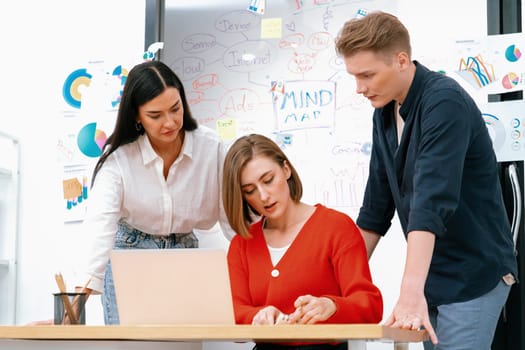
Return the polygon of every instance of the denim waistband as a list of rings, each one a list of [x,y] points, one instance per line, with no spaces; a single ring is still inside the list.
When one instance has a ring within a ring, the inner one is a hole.
[[[116,249],[123,248],[198,248],[198,240],[193,232],[183,233],[172,233],[168,235],[153,235],[142,231],[132,227],[126,223],[120,221],[118,224],[115,246]]]

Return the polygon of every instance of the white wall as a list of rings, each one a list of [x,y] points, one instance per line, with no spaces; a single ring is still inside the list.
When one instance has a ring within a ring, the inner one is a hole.
[[[144,1],[104,0],[77,1],[57,0],[46,1],[26,0],[0,4],[0,41],[3,45],[0,72],[2,88],[2,111],[0,115],[0,129],[18,137],[21,142],[21,217],[19,243],[19,275],[17,313],[17,323],[24,324],[32,321],[52,318],[53,310],[52,293],[58,291],[53,277],[55,272],[64,271],[66,276],[76,260],[76,253],[82,242],[73,228],[63,224],[63,202],[57,193],[61,193],[62,170],[57,161],[57,132],[62,116],[60,112],[62,82],[70,64],[86,64],[86,60],[136,56],[141,57],[144,45]]]
[[[51,91],[56,84],[51,69],[55,64],[52,53],[56,44],[51,38],[57,38],[52,23],[45,31],[40,28],[47,23],[37,16],[48,10],[35,0],[33,8],[22,2],[0,5],[0,31],[2,38],[3,51],[8,54],[0,66],[0,73],[2,85],[2,103],[3,109],[0,115],[0,123],[2,130],[17,136],[21,141],[22,163],[21,192],[21,227],[20,244],[22,248],[19,263],[21,273],[20,284],[20,299],[25,305],[18,304],[19,315],[32,313],[28,310],[37,311],[33,317],[45,317],[39,309],[49,311],[52,300],[50,287],[53,258],[57,254],[54,248],[63,249],[52,242],[56,240],[55,234],[63,229],[55,217],[56,210],[55,203],[44,200],[53,198],[56,170],[46,155],[53,155],[53,138],[44,139],[43,127],[53,127],[56,115],[49,95],[41,91]],[[30,298],[22,297],[29,294]],[[45,316],[49,318],[49,312]]]
[[[70,272],[82,242],[76,225],[63,225],[62,216],[63,204],[56,194],[60,192],[61,169],[56,161],[56,135],[54,131],[58,125],[63,66],[75,60],[106,56],[110,52],[121,52],[129,46],[128,40],[143,40],[141,19],[134,18],[129,9],[137,1],[117,0],[101,0],[79,1],[57,0],[51,1],[28,0],[0,2],[0,41],[3,46],[0,70],[1,98],[0,129],[19,137],[22,147],[22,180],[19,267],[18,324],[52,318],[52,293],[57,291],[52,274],[58,271]],[[486,32],[485,2],[478,0],[415,1],[411,0],[398,0],[399,15],[411,32],[415,58],[432,67],[440,57],[446,59],[452,41],[458,38],[483,36]],[[399,279],[403,268],[405,243],[395,222],[396,229],[380,243],[371,261],[373,277],[384,293],[386,318],[397,298]],[[89,324],[102,324],[101,313],[97,298],[91,298],[87,314]],[[210,235],[203,238],[203,245],[224,245],[224,240],[220,236]],[[383,349],[384,344],[370,344],[368,349]],[[419,344],[410,349],[422,349]]]

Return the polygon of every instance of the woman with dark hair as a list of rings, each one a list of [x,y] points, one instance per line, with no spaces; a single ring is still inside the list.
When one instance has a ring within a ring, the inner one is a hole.
[[[190,112],[182,83],[173,71],[161,61],[148,61],[133,67],[129,73],[124,88],[114,131],[107,142],[93,172],[91,196],[83,228],[92,244],[90,253],[81,281],[89,281],[88,292],[102,293],[105,324],[118,324],[119,320],[115,297],[109,254],[112,249],[139,248],[143,249],[194,248],[198,247],[198,238],[193,234],[193,229],[209,229],[219,221],[224,234],[230,239],[230,229],[221,206],[220,188],[225,147],[215,132],[197,124]]]
[[[223,184],[223,199],[225,211],[232,228],[237,234],[232,240],[228,252],[228,263],[236,323],[243,324],[270,325],[281,323],[288,324],[342,323],[378,323],[382,317],[383,306],[381,292],[372,282],[363,238],[353,220],[345,214],[319,204],[311,205],[302,202],[302,185],[298,174],[289,160],[275,142],[262,135],[253,134],[241,137],[232,144],[225,158]],[[333,342],[322,344],[302,341],[291,343],[257,343],[255,349],[325,350],[347,350],[347,342]]]

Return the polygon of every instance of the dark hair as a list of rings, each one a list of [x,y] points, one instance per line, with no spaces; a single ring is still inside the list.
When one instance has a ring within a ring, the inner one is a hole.
[[[391,14],[379,11],[373,11],[361,18],[355,18],[346,22],[338,35],[336,39],[336,52],[344,57],[349,57],[361,51],[369,50],[377,54],[381,54],[386,57],[396,53],[396,51],[403,51],[407,53],[410,58],[411,54],[410,37],[405,26],[401,23],[397,17]]]
[[[225,157],[223,171],[223,189],[222,196],[224,209],[230,225],[233,230],[242,237],[249,237],[249,225],[253,222],[254,216],[260,215],[247,202],[244,198],[241,188],[241,173],[248,162],[257,156],[267,157],[282,167],[286,165],[291,169],[291,175],[287,181],[290,192],[291,199],[295,202],[299,202],[302,196],[303,191],[301,181],[297,172],[281,148],[273,141],[265,136],[257,134],[252,134],[238,138],[230,147]]]
[[[146,61],[135,66],[131,69],[126,80],[122,94],[115,126],[113,133],[109,136],[107,141],[103,148],[102,154],[95,166],[92,178],[92,186],[98,172],[110,154],[121,146],[135,141],[141,135],[146,131],[141,127],[137,129],[137,122],[139,107],[153,99],[162,93],[169,87],[173,87],[177,89],[180,95],[183,109],[183,130],[190,131],[195,130],[198,126],[197,122],[192,115],[187,100],[182,82],[170,67],[159,61]]]

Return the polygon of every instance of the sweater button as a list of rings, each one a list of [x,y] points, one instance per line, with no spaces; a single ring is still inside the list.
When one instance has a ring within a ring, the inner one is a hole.
[[[278,277],[280,273],[279,274],[279,270],[275,269],[274,268],[271,272],[271,276],[274,277]]]

